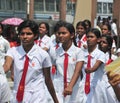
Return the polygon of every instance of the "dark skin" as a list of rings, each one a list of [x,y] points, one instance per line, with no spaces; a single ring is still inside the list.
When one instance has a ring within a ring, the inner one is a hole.
[[[90,55],[96,48],[97,46],[98,41],[99,43],[99,38],[96,37],[95,34],[94,34],[91,32],[89,32],[87,36],[87,37],[88,51]],[[87,68],[85,70],[86,73],[90,73],[95,72],[102,63],[100,60],[97,60],[93,67],[91,69]]]
[[[30,51],[34,44],[34,40],[36,37],[35,33],[34,35],[33,33],[29,27],[27,27],[23,29],[22,30],[23,33],[20,34],[20,37],[21,43],[26,53],[28,53]],[[45,78],[45,82],[52,97],[53,97],[54,103],[59,103],[56,95],[55,92],[51,78],[50,73],[50,67],[46,67],[48,68],[43,68],[43,73]],[[13,61],[13,58],[9,57],[11,56],[6,56],[6,58],[5,62],[3,66],[6,73],[8,71],[12,65]],[[29,34],[26,33],[29,32]]]
[[[58,32],[60,42],[62,43],[62,46],[65,52],[67,52],[70,47],[71,47],[73,38],[74,36],[74,34],[70,34],[70,33],[65,27],[61,27]],[[84,62],[82,61],[80,61],[76,63],[75,69],[73,75],[69,84],[64,90],[63,93],[64,96],[69,95],[71,95],[73,90],[73,88],[76,82],[81,74],[81,70]]]

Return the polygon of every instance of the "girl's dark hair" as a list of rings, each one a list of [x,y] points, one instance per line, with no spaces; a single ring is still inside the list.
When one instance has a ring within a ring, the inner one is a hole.
[[[89,28],[91,28],[91,21],[87,19],[84,20],[85,24],[88,24]]]
[[[86,19],[83,21],[87,27],[87,24],[89,28],[86,27],[86,33],[89,32],[89,31],[91,27],[91,21],[87,19]]]
[[[58,31],[59,27],[61,27],[64,23],[65,22],[61,20],[57,22],[54,27],[54,32],[56,33]]]
[[[76,28],[81,25],[81,26],[85,27],[84,28],[86,32],[87,27],[86,29],[86,25],[84,21],[80,21],[76,24]]]
[[[46,26],[47,31],[47,35],[50,36],[50,28],[48,23],[46,22],[43,22],[39,23],[39,27],[42,23],[43,24]]]
[[[94,33],[95,34],[97,38],[101,38],[101,34],[99,30],[96,28],[91,28],[87,34],[90,32]]]
[[[111,59],[111,50],[113,42],[113,38],[109,35],[102,35],[102,37],[105,37],[108,44],[108,49],[109,55],[109,59]]]
[[[104,26],[105,24],[110,32],[111,30],[111,25],[108,23],[103,23]]]
[[[4,27],[2,23],[0,23],[0,24],[2,31],[1,35],[4,36],[5,36],[4,33],[4,29],[3,31]]]
[[[18,27],[18,34],[20,34],[22,30],[23,29],[27,27],[29,27],[33,33],[33,34],[38,35],[38,26],[36,22],[31,20],[26,20],[22,22]]]
[[[3,31],[3,25],[4,24],[0,23],[1,28]]]

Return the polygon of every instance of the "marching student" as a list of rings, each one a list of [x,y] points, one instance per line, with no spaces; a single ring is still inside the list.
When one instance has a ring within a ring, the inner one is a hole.
[[[83,21],[79,21],[76,25],[76,39],[77,45],[78,47],[83,49],[83,50],[87,48],[86,35],[86,26],[84,22]]]
[[[34,40],[36,37],[38,33],[38,26],[34,21],[28,20],[26,20],[20,24],[18,28],[18,30],[21,42],[21,45],[16,47],[10,48],[7,53],[6,56],[5,62],[3,66],[6,73],[9,70],[12,65],[13,65],[14,71],[14,79],[13,96],[13,100],[11,100],[12,103],[16,103],[20,102],[27,103],[48,103],[45,93],[45,88],[44,84],[46,83],[48,89],[53,99],[54,103],[59,103],[55,93],[54,89],[50,75],[51,60],[47,52],[39,47],[38,45],[34,44]]]
[[[0,61],[2,64],[3,66],[5,59],[5,55],[10,47],[10,45],[8,41],[3,37],[3,24],[0,23]],[[4,69],[3,71],[1,67],[0,69],[0,73],[4,73]]]
[[[107,23],[104,23],[102,26],[102,28],[101,32],[102,30],[102,35],[109,35],[113,38],[111,32],[111,25]],[[112,44],[111,53],[114,54],[116,50],[116,43],[114,39],[113,40]]]
[[[50,39],[49,34],[50,36],[49,29],[49,24],[45,22],[41,22],[39,25],[39,35],[37,40],[35,40],[35,43],[41,47],[43,49],[47,51],[49,50],[50,46]]]
[[[99,51],[98,44],[100,41],[101,34],[99,30],[94,28],[93,28],[88,32],[87,36],[87,40],[88,50],[86,50],[85,54],[85,58],[84,69],[82,69],[83,73],[83,78],[81,82],[80,83],[79,89],[78,92],[76,99],[76,102],[74,103],[109,103],[109,102],[107,95],[106,97],[107,93],[102,89],[104,88],[105,90],[105,86],[103,85],[101,85],[101,83],[104,73],[105,54],[100,50]],[[110,98],[111,102],[110,103],[114,103],[113,102]],[[99,100],[96,98],[100,98]]]
[[[78,82],[80,80],[81,71],[84,61],[84,56],[83,51],[79,48],[74,45],[76,45],[75,40],[75,30],[73,25],[69,23],[65,22],[62,22],[62,25],[59,25],[58,29],[57,27],[57,31],[59,38],[61,44],[62,42],[62,46],[61,46],[57,49],[55,53],[56,53],[54,57],[53,55],[53,60],[54,64],[55,65],[57,70],[56,72],[55,79],[56,77],[55,85],[55,89],[58,99],[60,103],[76,103],[75,101],[76,97],[75,99],[78,89]],[[52,54],[50,54],[51,55],[52,57]],[[72,82],[71,80],[72,78]],[[78,79],[78,81],[76,80]]]
[[[111,51],[113,39],[110,35],[102,35],[99,46],[100,50],[102,50],[105,54],[106,61],[106,65],[110,64],[111,62],[117,58],[116,56],[111,53]]]

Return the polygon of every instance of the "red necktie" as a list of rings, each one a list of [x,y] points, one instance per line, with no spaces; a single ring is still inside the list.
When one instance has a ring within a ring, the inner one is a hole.
[[[42,40],[40,38],[39,42],[39,46],[41,46],[41,44]]]
[[[54,64],[52,67],[52,74],[54,75],[56,72],[56,68]],[[55,49],[56,50],[59,46],[59,44],[56,44]]]
[[[38,40],[38,45],[41,46],[42,40],[40,40],[42,39]]]
[[[68,54],[66,53],[63,55],[65,56],[64,61],[64,90],[67,86],[67,74],[68,62]]]
[[[90,73],[86,73],[86,77],[85,86],[85,92],[87,95],[90,91]],[[91,57],[92,56],[88,55],[88,61],[87,68],[90,69],[91,67]]]
[[[29,59],[27,55],[25,57],[26,59],[24,63],[24,66],[22,75],[19,85],[16,98],[17,98],[17,101],[20,102],[23,100],[24,91],[25,85],[25,80],[28,68],[29,63]]]
[[[114,60],[110,59],[106,62],[106,65],[110,64],[110,63]]]
[[[79,39],[78,44],[79,49],[81,46],[81,41]]]
[[[57,43],[55,48],[56,50],[59,46],[59,43],[58,45]]]

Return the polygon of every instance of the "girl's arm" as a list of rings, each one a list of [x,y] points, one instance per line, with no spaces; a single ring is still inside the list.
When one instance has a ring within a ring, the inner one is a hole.
[[[99,60],[97,60],[93,67],[89,68],[86,68],[85,71],[87,73],[91,73],[96,71],[103,62]]]
[[[5,72],[8,72],[12,66],[13,59],[11,58],[13,57],[7,56],[6,55],[5,60],[3,67]]]
[[[43,68],[43,72],[45,77],[45,82],[49,92],[50,92],[51,95],[54,101],[54,103],[59,103],[55,92],[53,84],[51,79],[50,72],[50,67],[46,68]]]
[[[74,73],[70,82],[68,86],[67,85],[67,89],[66,87],[63,93],[65,95],[71,95],[72,94],[72,90],[76,82],[81,74],[83,65],[85,63],[82,61],[78,62],[77,61]]]

